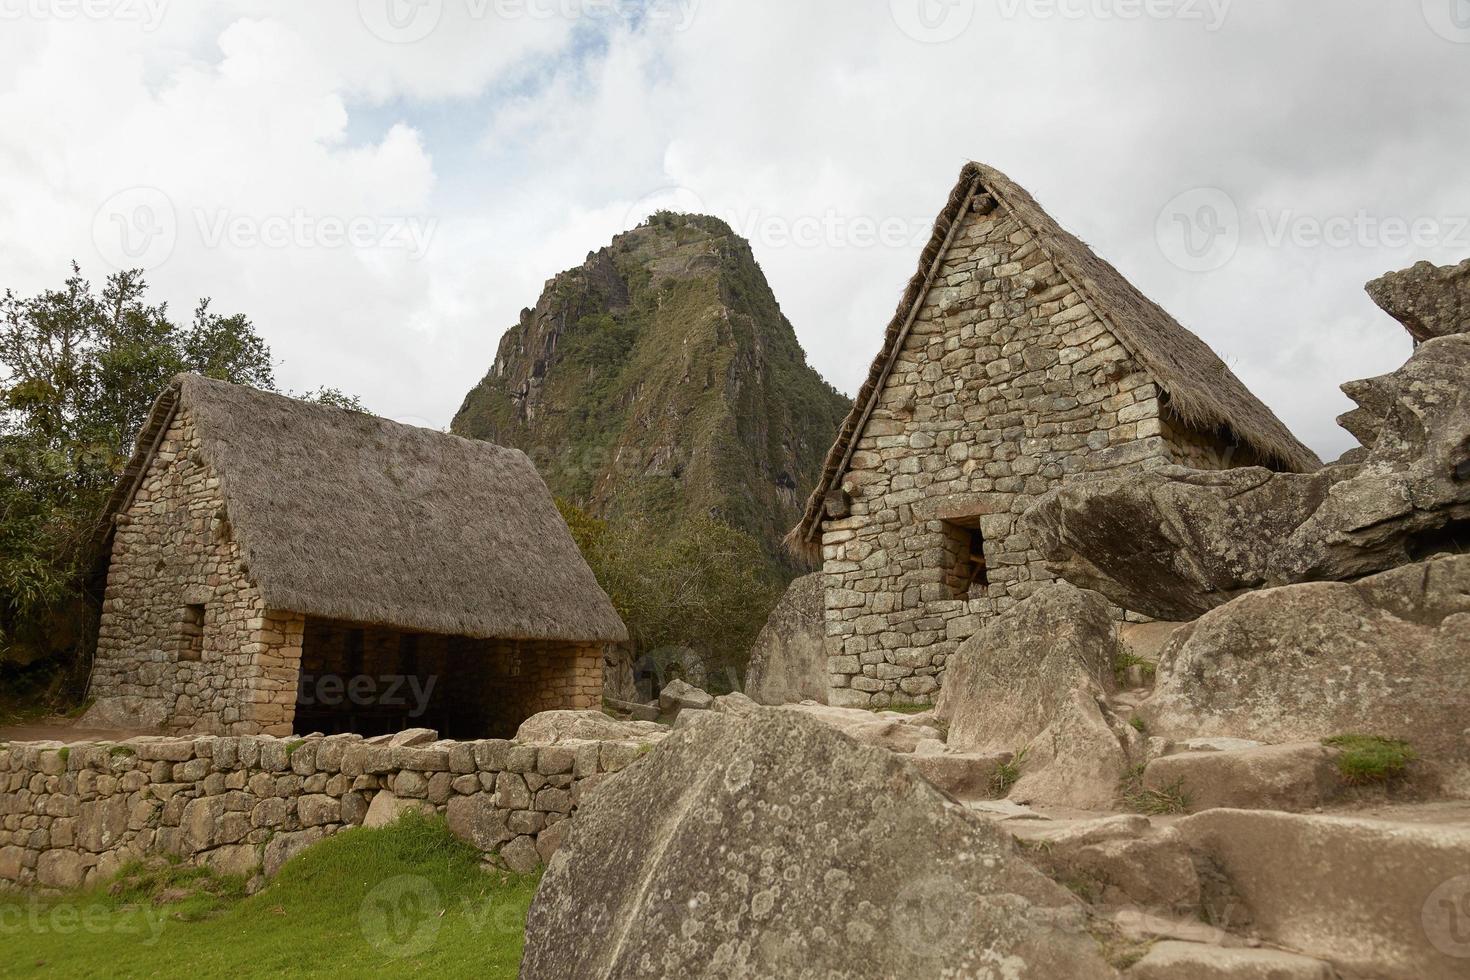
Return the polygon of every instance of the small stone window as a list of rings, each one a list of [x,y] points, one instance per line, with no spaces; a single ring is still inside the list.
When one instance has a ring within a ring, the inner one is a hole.
[[[202,661],[205,615],[205,605],[196,603],[185,604],[179,628],[178,655],[180,661]]]
[[[957,599],[969,599],[984,596],[988,589],[987,561],[985,556],[983,536],[977,524],[943,521],[946,583],[952,596]]]

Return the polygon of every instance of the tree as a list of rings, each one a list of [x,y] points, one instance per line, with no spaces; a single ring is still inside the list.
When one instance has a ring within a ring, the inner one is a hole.
[[[687,521],[669,533],[661,533],[640,521],[612,524],[590,516],[573,505],[559,501],[559,506],[580,549],[630,631],[635,658],[651,658],[662,675],[689,669],[687,654],[692,651],[710,686],[721,691],[740,688],[751,645],[778,598],[783,584],[773,578],[756,539],[713,518],[703,517]]]

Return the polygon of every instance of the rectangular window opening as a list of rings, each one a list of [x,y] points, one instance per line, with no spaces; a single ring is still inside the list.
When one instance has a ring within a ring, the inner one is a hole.
[[[989,585],[983,536],[979,527],[946,521],[944,525],[945,549],[947,568],[946,582],[953,597],[959,599],[970,599],[986,595]]]
[[[205,604],[185,604],[179,630],[179,640],[178,645],[179,659],[185,661],[202,661],[205,614]]]

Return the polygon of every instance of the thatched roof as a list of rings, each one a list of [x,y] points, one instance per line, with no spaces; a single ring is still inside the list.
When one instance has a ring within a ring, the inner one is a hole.
[[[582,557],[543,480],[523,452],[191,375],[179,376],[158,399],[109,508],[109,517],[125,508],[176,411],[187,411],[219,480],[229,519],[251,578],[270,609],[413,631],[482,638],[625,642],[627,630]]]
[[[1062,227],[1026,191],[996,169],[974,162],[967,164],[935,224],[930,239],[885,334],[883,345],[828,455],[821,479],[808,501],[802,521],[787,538],[793,548],[809,550],[818,532],[825,494],[839,484],[851,451],[880,395],[892,363],[971,200],[985,193],[994,198],[1001,211],[1016,219],[1034,235],[1040,247],[1121,343],[1168,396],[1170,409],[1184,424],[1207,432],[1221,430],[1252,449],[1263,460],[1283,470],[1306,472],[1320,468],[1322,462],[1242,383],[1210,347],[1132,285],[1121,273]]]

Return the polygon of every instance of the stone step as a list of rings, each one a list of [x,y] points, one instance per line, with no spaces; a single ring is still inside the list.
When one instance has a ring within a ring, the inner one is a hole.
[[[1211,872],[1212,887],[1202,912],[1216,925],[1232,932],[1249,932],[1264,941],[1332,962],[1346,976],[1413,977],[1419,980],[1461,980],[1470,974],[1470,826],[1263,811],[1216,809],[1179,820],[1172,829]]]
[[[1178,800],[1184,811],[1192,813],[1219,807],[1298,811],[1323,807],[1342,797],[1351,788],[1338,771],[1335,759],[1340,753],[1317,742],[1302,742],[1216,751],[1187,751],[1154,759],[1145,769],[1142,781],[1145,790]]]
[[[1011,761],[1013,754],[1009,752],[989,753],[901,754],[897,756],[913,765],[930,783],[959,800],[972,800],[991,799],[999,795],[996,780],[997,772],[1002,765]]]
[[[1190,942],[1165,941],[1154,944],[1143,958],[1124,974],[1131,980],[1336,980],[1338,974],[1329,964],[1317,959],[1279,950],[1216,946]]]

